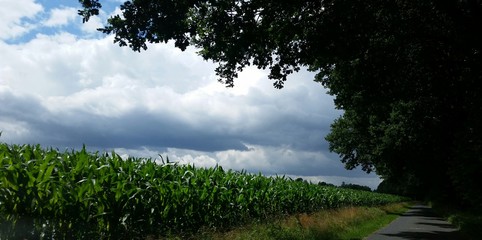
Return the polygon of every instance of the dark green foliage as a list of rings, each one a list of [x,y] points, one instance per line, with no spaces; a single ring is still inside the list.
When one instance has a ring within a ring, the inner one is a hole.
[[[352,189],[358,190],[367,191],[371,192],[372,191],[370,187],[356,184],[348,183],[343,182],[341,186],[340,186],[341,188]]]
[[[335,187],[335,185],[330,183],[323,182],[319,182],[318,185],[321,186],[326,186]]]
[[[480,207],[482,203],[480,189],[473,181],[482,170],[480,145],[482,138],[481,115],[476,113],[481,111],[482,69],[477,66],[482,64],[482,48],[480,36],[472,34],[482,27],[481,14],[482,6],[479,1],[386,1],[376,8],[362,8],[358,14],[377,14],[372,16],[374,29],[366,28],[364,33],[368,42],[358,50],[364,51],[343,62],[339,62],[326,79],[320,79],[336,97],[335,102],[339,108],[345,109],[345,114],[332,124],[332,131],[327,137],[332,151],[339,153],[348,170],[360,165],[366,171],[374,170],[391,184],[397,192],[421,198],[444,199],[455,203]]]
[[[350,205],[372,206],[401,201],[401,197],[330,187],[323,187],[282,177],[269,178],[259,175],[248,174],[244,172],[226,171],[219,167],[208,169],[170,163],[158,164],[149,159],[128,158],[124,160],[114,153],[110,154],[88,153],[84,147],[81,151],[61,152],[51,149],[43,150],[40,146],[0,144],[0,239],[34,239],[40,237],[50,239],[145,239],[147,235],[160,236],[168,234],[191,234],[202,228],[225,229],[247,222],[290,214],[310,212],[325,208],[335,208]]]
[[[232,86],[239,71],[252,64],[260,68],[268,68],[275,87],[282,88],[287,76],[305,66],[318,73],[315,80],[326,86],[335,98],[335,106],[345,113],[333,123],[331,132],[327,137],[331,150],[339,154],[348,169],[359,167],[368,172],[375,171],[385,179],[404,187],[400,191],[414,196],[445,199],[461,204],[482,207],[481,188],[475,182],[482,170],[482,96],[482,34],[478,34],[482,28],[482,2],[478,0],[417,1],[411,0],[328,0],[284,1],[262,0],[241,1],[213,0],[167,0],[163,1],[135,0],[122,4],[123,17],[113,16],[102,32],[115,34],[115,41],[138,51],[147,47],[146,43],[165,42],[172,39],[181,50],[191,45],[201,48],[199,55],[220,64],[216,72],[227,86]],[[82,0],[85,9],[81,14],[87,19],[99,7],[96,0]]]

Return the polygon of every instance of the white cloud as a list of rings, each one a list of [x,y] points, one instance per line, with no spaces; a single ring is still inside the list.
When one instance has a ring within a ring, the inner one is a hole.
[[[88,22],[82,24],[81,26],[81,30],[85,33],[89,35],[94,35],[98,33],[99,33],[97,29],[101,28],[104,26],[101,18],[97,16],[91,16]]]
[[[115,149],[115,151],[125,157],[130,156],[137,156],[154,159],[159,163],[162,163],[159,155],[163,156],[164,162],[168,157],[171,162],[175,162],[179,164],[190,164],[200,167],[213,167],[218,165],[226,169],[233,169],[238,171],[245,170],[252,173],[261,173],[267,176],[272,176],[276,175],[289,177],[293,179],[301,178],[313,183],[324,182],[340,186],[343,182],[357,184],[376,189],[381,181],[379,177],[373,174],[367,174],[359,170],[345,171],[342,164],[331,158],[320,151],[302,151],[293,149],[288,146],[275,147],[257,146],[248,145],[246,150],[229,150],[213,152],[207,152],[172,148],[157,151],[144,147],[137,149]]]
[[[188,155],[179,156],[173,155],[171,159],[176,159],[179,164],[190,164],[196,166],[196,167],[207,168],[213,167],[218,165],[218,161],[216,159],[206,155],[194,155],[186,154]],[[168,156],[167,155],[166,160]]]
[[[3,40],[10,39],[21,36],[31,30],[35,25],[29,21],[34,19],[38,13],[43,12],[43,7],[39,4],[32,0],[5,0],[1,2],[0,13],[0,32],[3,34],[0,34],[0,39]]]
[[[81,23],[80,28],[82,32],[85,37],[95,37],[99,38],[103,36],[103,34],[97,30],[100,28],[103,28],[107,22],[108,18],[116,15],[121,14],[122,16],[122,12],[119,7],[119,3],[114,3],[115,7],[110,14],[107,13],[103,10],[108,9],[110,9],[106,6],[99,10],[99,14],[97,15],[91,16],[87,22],[83,23]],[[124,1],[122,0],[122,4]],[[79,20],[79,22],[83,22],[81,21]]]
[[[292,174],[302,173],[307,174],[312,174],[325,171],[325,174],[334,171],[339,171],[340,164],[334,164],[334,159],[330,158],[321,151],[306,150],[296,149],[288,145],[276,146],[272,146],[252,145],[246,144],[247,150],[229,150],[217,152],[215,156],[219,161],[220,165],[235,169],[247,169],[255,172],[260,171],[264,173],[275,174],[275,173]]]
[[[211,152],[175,148],[171,148],[156,150],[146,147],[142,147],[138,149],[134,149],[116,148],[115,151],[122,154],[148,158],[159,159],[159,155],[170,158],[171,162],[176,162],[180,164],[192,164],[202,167],[211,167],[219,165],[225,168],[239,170],[247,170],[254,173],[260,172],[267,175],[276,174],[284,174],[292,176],[296,175],[309,177],[319,173],[328,176],[337,176],[345,172],[341,163],[336,161],[332,156],[327,155],[321,151],[300,150],[287,146],[275,146],[245,145],[247,149],[239,150],[234,150],[230,149]],[[364,177],[365,175],[359,171],[352,171],[354,177]]]
[[[148,52],[136,53],[126,48],[120,48],[112,44],[112,37],[97,39],[79,39],[74,34],[60,33],[55,35],[37,35],[36,38],[24,44],[0,44],[0,49],[6,58],[0,59],[0,84],[8,87],[18,93],[36,96],[41,107],[50,115],[54,122],[75,126],[88,123],[88,119],[99,119],[93,124],[85,127],[97,131],[94,126],[106,125],[121,131],[123,124],[125,128],[134,128],[139,124],[135,122],[125,123],[125,119],[143,118],[138,122],[146,121],[146,128],[150,126],[160,128],[165,124],[169,125],[171,134],[176,130],[188,135],[195,134],[199,136],[196,146],[203,148],[217,141],[218,146],[235,146],[242,147],[241,141],[257,145],[266,145],[278,146],[289,144],[296,148],[319,148],[323,143],[323,133],[336,112],[331,105],[331,98],[326,96],[323,89],[317,84],[311,81],[312,75],[305,73],[294,75],[284,90],[275,90],[266,78],[266,72],[253,68],[247,68],[240,76],[234,89],[228,89],[218,82],[213,73],[214,65],[202,60],[191,48],[184,52],[173,48],[172,43],[168,44],[151,45]],[[204,135],[220,138],[207,141],[200,139]],[[154,133],[145,129],[148,135]],[[230,137],[229,141],[221,140]],[[175,144],[166,147],[180,146]]]
[[[249,150],[229,150],[223,151],[216,153],[216,157],[220,160],[221,165],[229,168],[242,169],[271,169],[274,167],[270,161],[268,154],[266,150],[262,148],[254,146],[247,146]]]
[[[33,40],[25,44],[16,45],[0,44],[0,50],[3,56],[0,60],[0,65],[3,66],[0,70],[1,78],[1,83],[10,87],[17,92],[21,92],[45,96],[71,93],[76,84],[72,84],[77,77],[78,71],[77,67],[78,63],[76,58],[82,57],[82,49],[76,48],[76,36],[69,34],[63,33],[52,36],[40,34]]]
[[[77,10],[76,8],[68,7],[62,7],[64,8],[59,8],[51,9],[49,18],[43,22],[43,25],[49,27],[57,27],[64,26],[68,24],[76,19],[80,19],[77,14]]]
[[[29,128],[25,122],[16,121],[13,119],[6,118],[6,120],[4,117],[0,117],[0,124],[1,128],[0,131],[3,135],[7,135],[12,139],[23,139],[27,138],[27,137],[30,132]]]

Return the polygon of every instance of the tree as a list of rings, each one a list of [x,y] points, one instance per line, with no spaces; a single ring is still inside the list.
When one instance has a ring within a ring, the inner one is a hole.
[[[477,178],[482,169],[482,120],[479,115],[482,109],[481,86],[482,68],[482,36],[478,33],[482,27],[482,4],[480,0],[417,1],[411,0],[316,0],[294,1],[262,0],[133,0],[121,4],[122,16],[111,17],[102,32],[115,35],[115,41],[122,46],[128,46],[136,51],[145,50],[148,43],[159,43],[174,40],[177,47],[183,50],[190,45],[198,47],[203,58],[218,63],[216,72],[221,82],[232,88],[239,71],[250,65],[270,70],[269,78],[274,80],[274,87],[282,88],[287,76],[305,66],[318,73],[314,79],[326,87],[335,98],[335,106],[345,113],[333,123],[331,132],[327,137],[331,150],[339,154],[348,169],[360,166],[367,172],[374,171],[391,183],[399,183],[416,196],[424,197],[430,188],[432,197],[443,198],[447,195],[454,201],[472,206],[481,206],[482,190],[466,179]],[[79,0],[84,8],[78,12],[86,21],[101,8],[99,0]]]
[[[367,191],[371,192],[372,191],[370,187],[361,185],[348,183],[342,182],[342,185],[339,187],[343,188],[352,189],[356,190]]]

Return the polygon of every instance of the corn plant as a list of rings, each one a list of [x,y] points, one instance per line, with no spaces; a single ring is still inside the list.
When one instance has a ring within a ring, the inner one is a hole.
[[[273,217],[301,213],[308,213],[322,209],[335,208],[354,205],[359,206],[369,206],[380,205],[405,200],[397,196],[323,186],[292,180],[283,176],[270,177],[238,171],[226,170],[219,166],[208,168],[199,168],[189,165],[180,165],[173,163],[158,164],[153,159],[137,158],[123,159],[115,153],[88,153],[85,146],[79,151],[67,151],[63,152],[53,149],[43,149],[38,145],[16,145],[0,144],[0,239],[8,238],[30,239],[35,238],[52,239],[145,239],[147,235],[160,236],[171,234],[187,234],[195,232],[202,228],[227,229],[251,221],[259,221]]]

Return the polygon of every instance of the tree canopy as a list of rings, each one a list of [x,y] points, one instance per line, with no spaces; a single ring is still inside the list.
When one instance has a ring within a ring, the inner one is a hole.
[[[331,151],[338,153],[348,169],[359,167],[368,172],[374,171],[402,193],[420,197],[444,198],[470,206],[482,206],[482,188],[474,182],[482,171],[482,100],[482,33],[482,0],[417,1],[413,0],[316,0],[294,1],[261,0],[134,0],[124,2],[121,6],[122,15],[112,16],[100,31],[115,35],[115,42],[138,51],[145,50],[148,43],[159,43],[174,40],[175,46],[183,50],[190,45],[197,47],[202,58],[219,63],[216,72],[221,82],[232,88],[238,73],[251,64],[270,71],[269,78],[273,80],[275,88],[282,88],[288,75],[305,67],[317,73],[315,80],[329,89],[329,93],[335,96],[335,105],[345,113],[332,124],[332,131],[327,137]],[[84,8],[78,12],[86,21],[92,16],[98,14],[101,4],[98,0],[79,0]]]

